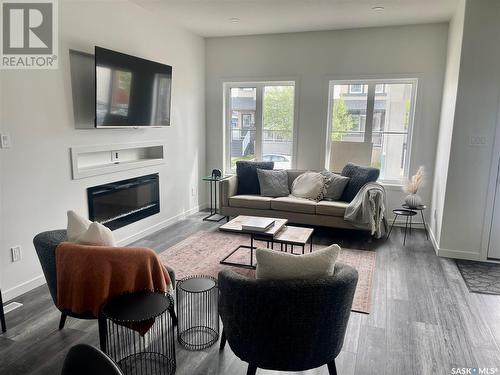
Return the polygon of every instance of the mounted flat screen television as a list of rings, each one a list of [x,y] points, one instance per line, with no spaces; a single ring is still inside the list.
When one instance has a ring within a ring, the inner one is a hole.
[[[170,126],[171,100],[172,66],[166,65],[95,46],[95,96],[96,100],[95,113],[95,127],[100,128],[125,128]]]

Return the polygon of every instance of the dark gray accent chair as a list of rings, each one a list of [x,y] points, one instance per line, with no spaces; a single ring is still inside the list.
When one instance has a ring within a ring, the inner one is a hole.
[[[57,307],[57,282],[56,259],[56,249],[59,244],[67,240],[66,230],[53,230],[40,233],[35,236],[33,242],[44,273],[51,296],[56,307]],[[82,319],[96,319],[92,314],[77,314],[67,310],[61,310],[61,316],[59,325],[59,329],[65,328],[64,327],[67,316]],[[172,282],[172,286],[175,287],[175,272],[168,267],[166,267]]]
[[[61,375],[123,375],[123,373],[116,363],[113,360],[100,350],[89,345],[83,344],[78,344],[71,348],[65,358]]]
[[[313,280],[257,280],[248,278],[228,270],[221,271],[218,276],[220,294],[219,299],[219,311],[223,324],[223,331],[221,339],[220,350],[224,348],[226,340],[235,354],[242,360],[249,363],[247,375],[255,374],[257,368],[281,371],[304,371],[327,364],[330,375],[336,375],[335,359],[341,351],[358,279],[358,272],[348,265],[336,263],[334,276]]]

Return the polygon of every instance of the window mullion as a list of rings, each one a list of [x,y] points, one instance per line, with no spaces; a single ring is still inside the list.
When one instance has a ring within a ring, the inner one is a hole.
[[[255,160],[262,160],[263,138],[263,93],[264,85],[256,85],[256,102],[255,123],[255,127],[256,131],[255,136]]]
[[[368,84],[367,102],[365,126],[364,143],[372,143],[373,116],[374,112],[375,100],[375,90],[377,84],[373,83]]]

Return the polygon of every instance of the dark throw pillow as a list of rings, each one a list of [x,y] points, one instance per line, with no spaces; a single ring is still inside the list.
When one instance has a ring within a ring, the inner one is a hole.
[[[270,197],[284,197],[289,196],[290,192],[288,184],[288,174],[286,170],[267,170],[257,169],[257,173],[260,186],[260,192],[261,196]]]
[[[238,182],[237,195],[248,194],[260,194],[260,187],[258,178],[257,173],[257,169],[272,170],[274,167],[274,162],[262,162],[240,161],[236,161],[236,171]]]
[[[340,199],[342,201],[351,202],[359,191],[366,183],[370,182],[374,182],[378,179],[380,171],[376,168],[360,166],[352,163],[348,163],[343,169],[341,175],[350,178],[344,190]]]

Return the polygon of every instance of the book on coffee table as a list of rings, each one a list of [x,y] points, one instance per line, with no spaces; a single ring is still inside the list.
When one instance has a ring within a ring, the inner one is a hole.
[[[246,220],[241,226],[242,230],[258,232],[265,232],[274,225],[275,220],[273,218],[257,217],[251,217]]]

